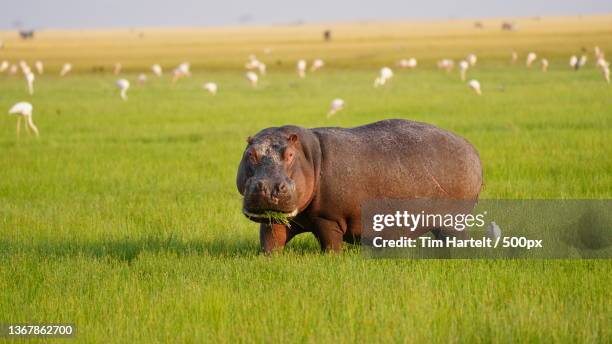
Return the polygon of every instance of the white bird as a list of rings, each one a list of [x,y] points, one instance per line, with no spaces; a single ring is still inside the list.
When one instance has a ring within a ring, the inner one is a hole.
[[[297,71],[298,75],[300,78],[304,78],[306,76],[307,62],[304,60],[302,59],[297,62]]]
[[[459,62],[459,64],[460,76],[462,81],[465,81],[466,77],[466,73],[470,65],[468,61],[463,60]]]
[[[578,63],[578,64],[580,68],[582,67],[586,64],[587,60],[587,56],[586,55],[582,55],[579,60]]]
[[[595,54],[596,58],[603,58],[603,52],[600,48],[599,46],[595,46],[594,49]]]
[[[179,79],[183,77],[190,77],[191,75],[190,68],[190,64],[186,62],[184,62],[179,65],[173,72],[173,78],[172,82],[174,83]]]
[[[596,62],[596,66],[599,68],[605,68],[610,66],[610,63],[603,58],[604,57],[599,57]]]
[[[474,67],[477,62],[477,56],[474,54],[472,53],[467,56],[467,62],[471,65],[469,66]]]
[[[148,80],[148,76],[144,73],[140,73],[138,76],[138,80],[137,78],[139,84],[142,85]]]
[[[34,72],[33,74],[30,70],[29,72],[25,74],[25,76],[28,88],[28,91],[30,95],[33,95],[34,91],[33,82],[34,84],[35,77]]]
[[[495,222],[491,222],[491,223],[486,233],[487,237],[492,239],[495,240],[496,240],[501,237],[502,233],[501,229]]]
[[[5,72],[9,67],[9,62],[5,60],[0,63],[0,73]]]
[[[388,67],[383,67],[380,72],[381,77],[388,80],[392,78],[393,76],[393,71]]]
[[[62,76],[62,77],[68,74],[72,69],[72,64],[68,63],[65,63],[62,68],[60,72],[60,76]]]
[[[44,66],[42,61],[39,60],[35,62],[35,67],[39,75],[42,75],[44,71]]]
[[[512,64],[515,64],[518,60],[518,53],[515,51],[513,51],[511,55],[511,60]]]
[[[438,69],[442,69],[448,71],[446,72],[450,72],[454,67],[454,61],[449,59],[444,59],[439,61],[438,61],[437,65]]]
[[[162,68],[159,64],[156,64],[152,65],[151,69],[154,75],[161,77],[163,73]]]
[[[262,75],[266,75],[267,71],[267,67],[264,63],[260,62],[258,66],[258,70],[261,76]]]
[[[258,70],[259,68],[259,64],[261,63],[254,54],[250,54],[252,55],[249,55],[249,61],[245,64],[245,68],[248,70]]]
[[[130,85],[129,81],[126,79],[120,79],[116,81],[116,85],[119,89],[121,98],[125,101],[127,101],[127,90],[129,89]]]
[[[213,95],[216,95],[218,89],[218,85],[216,83],[212,82],[207,82],[203,84],[203,88]]]
[[[407,59],[403,59],[397,62],[398,67],[405,69],[407,68],[409,69],[413,69],[417,67],[417,62],[416,58],[411,58]]]
[[[31,72],[31,68],[29,66],[25,61],[21,60],[20,62],[19,60],[19,65],[24,75],[29,73]]]
[[[251,71],[249,71],[246,73],[246,77],[253,87],[256,87],[258,82],[258,78],[257,74]]]
[[[118,62],[114,64],[113,74],[116,75],[120,74],[120,73],[122,69],[122,64]]]
[[[344,108],[345,103],[344,100],[343,100],[339,98],[335,98],[331,103],[330,111],[328,112],[327,116],[328,118],[335,114]]]
[[[602,73],[606,82],[609,83],[610,83],[610,68],[607,64],[606,66],[602,68]]]
[[[536,53],[532,52],[529,52],[526,59],[526,65],[529,69],[533,63],[537,58],[537,57]]]
[[[33,107],[31,103],[25,102],[18,102],[9,109],[9,114],[13,114],[17,115],[17,128],[16,130],[18,138],[20,134],[21,120],[23,119],[26,124],[26,129],[29,133],[30,128],[35,134],[37,136],[40,134],[37,128],[34,124],[32,119]]]
[[[324,61],[321,59],[315,59],[312,63],[310,70],[312,72],[314,72],[320,69],[321,68],[325,65]]]
[[[476,94],[481,95],[482,94],[481,90],[481,86],[479,81],[473,79],[468,82],[469,89],[470,87]]]
[[[573,54],[570,58],[569,63],[570,67],[574,69],[578,69],[578,58],[574,55]]]
[[[252,55],[249,55],[249,61],[245,64],[245,68],[250,71],[258,71],[261,75],[265,75],[267,71],[267,69],[266,65],[262,62],[258,60],[254,54],[250,54]]]
[[[543,72],[547,72],[548,66],[549,68],[549,63],[547,59],[543,58],[541,60],[541,67]]]
[[[382,86],[386,84],[393,76],[394,75],[392,70],[388,67],[385,67],[381,68],[379,77],[376,78],[374,83],[374,87]]]

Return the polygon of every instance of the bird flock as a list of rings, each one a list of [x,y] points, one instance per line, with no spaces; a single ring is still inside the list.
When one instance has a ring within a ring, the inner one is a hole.
[[[478,58],[476,54],[470,53],[457,63],[452,59],[446,58],[438,60],[436,64],[437,68],[450,74],[457,64],[460,78],[476,95],[483,95],[481,83],[475,79],[468,80],[468,72],[477,66]],[[19,136],[22,122],[24,122],[26,130],[38,136],[40,132],[32,120],[33,110],[33,104],[21,100],[9,109],[9,114],[17,115],[17,135]],[[17,75],[20,69],[25,79],[28,93],[31,97],[35,90],[34,84],[37,78],[31,67],[24,60],[12,65],[8,60],[0,61],[0,73],[7,73],[11,75]],[[254,88],[258,88],[259,80],[267,74],[267,66],[253,54],[250,54],[244,66],[246,71],[245,76],[249,84]],[[322,58],[315,58],[310,63],[305,59],[300,59],[295,63],[298,80],[306,78],[308,73],[315,73],[327,66]],[[605,59],[605,54],[599,46],[594,47],[595,65],[602,75],[606,83],[610,84],[610,62]],[[380,88],[389,85],[394,76],[393,70],[389,66],[385,66],[380,69],[373,82],[373,88]],[[177,83],[180,79],[191,77],[191,63],[183,62],[172,70],[172,84]],[[585,53],[579,56],[573,54],[569,59],[569,67],[576,71],[580,70],[588,63],[588,57]],[[128,100],[128,91],[131,85],[129,80],[125,78],[118,78],[115,83],[119,93],[119,97],[124,101]],[[340,98],[334,98],[327,113],[328,118],[345,109],[345,101]],[[415,57],[401,59],[394,65],[400,69],[416,69],[419,64]],[[218,84],[212,81],[208,81],[202,84],[202,88],[213,96],[217,94],[219,89]],[[525,56],[525,64],[526,68],[532,68],[538,59],[537,53],[532,51]],[[64,63],[61,68],[59,74],[61,78],[67,77],[73,69],[72,63]],[[161,64],[152,64],[150,71],[155,77],[162,77],[164,73]],[[45,70],[43,62],[38,60],[34,62],[34,69],[39,76],[43,75]],[[542,57],[538,60],[542,72],[547,72],[551,63],[547,59]],[[115,62],[112,71],[113,75],[119,76],[123,70],[121,62]],[[139,85],[144,85],[148,80],[148,75],[144,73],[139,73],[136,80]],[[512,50],[510,63],[515,64],[519,61],[519,54]],[[264,54],[269,55],[272,50],[266,47]]]

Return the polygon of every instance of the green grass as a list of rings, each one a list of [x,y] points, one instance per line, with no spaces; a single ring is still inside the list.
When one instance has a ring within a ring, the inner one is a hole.
[[[129,102],[120,101],[112,75],[80,72],[63,79],[47,74],[36,81],[36,95],[28,97],[22,78],[0,76],[0,109],[6,109],[18,100],[31,100],[41,138],[15,137],[15,117],[0,115],[0,322],[68,322],[77,324],[79,342],[376,342],[607,342],[612,336],[611,260],[585,261],[513,261],[367,260],[352,246],[339,255],[322,255],[312,235],[298,236],[283,253],[268,257],[258,254],[258,227],[241,214],[241,198],[235,187],[235,174],[247,137],[266,127],[285,124],[312,126],[355,126],[386,118],[403,118],[429,122],[465,136],[479,149],[485,172],[484,198],[610,198],[612,194],[612,91],[592,65],[579,73],[566,69],[566,59],[583,41],[576,39],[561,53],[550,56],[551,67],[548,73],[508,65],[506,57],[480,55],[480,63],[469,75],[481,81],[484,95],[476,97],[456,75],[433,70],[431,60],[415,71],[398,71],[388,88],[374,90],[371,86],[378,69],[333,54],[342,64],[341,69],[330,66],[300,81],[293,72],[272,67],[257,90],[248,86],[239,63],[233,70],[195,69],[193,77],[170,87],[169,75],[129,89]],[[332,98],[345,98],[347,108],[328,120],[325,115]],[[219,83],[219,95],[212,97],[200,88],[208,80]],[[455,46],[456,56],[469,53]],[[124,75],[135,81],[136,72]],[[548,40],[531,42],[545,46]]]

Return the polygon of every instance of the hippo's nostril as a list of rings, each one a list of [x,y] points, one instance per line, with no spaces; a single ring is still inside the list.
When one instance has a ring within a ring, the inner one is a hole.
[[[264,186],[264,182],[260,180],[261,181],[257,181],[256,185],[256,189],[259,191],[262,191],[263,190],[265,185]]]
[[[277,187],[280,194],[281,193],[285,193],[289,190],[288,189],[287,183],[283,182],[280,182]]]

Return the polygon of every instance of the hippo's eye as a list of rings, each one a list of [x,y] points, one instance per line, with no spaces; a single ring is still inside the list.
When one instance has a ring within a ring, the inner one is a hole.
[[[248,155],[249,161],[254,164],[256,164],[257,163],[259,158],[257,154],[257,151],[253,149],[250,149]]]
[[[283,155],[284,160],[288,163],[286,164],[291,164],[293,160],[294,156],[294,152],[292,149],[288,148],[284,150]]]

